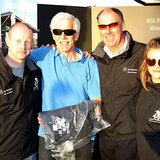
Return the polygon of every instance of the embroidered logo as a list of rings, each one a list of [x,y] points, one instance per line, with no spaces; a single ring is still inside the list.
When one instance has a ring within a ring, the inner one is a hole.
[[[39,81],[37,77],[35,79],[34,86],[33,90],[35,91],[35,90],[39,89]]]
[[[11,88],[4,90],[5,91],[1,90],[0,91],[1,96],[3,94],[5,96],[9,94],[13,93],[13,88]]]
[[[160,109],[158,110],[156,110],[154,115],[150,118],[149,119],[150,122],[159,123],[160,123]]]
[[[137,74],[137,69],[130,69],[126,67],[124,67],[123,69],[123,73],[124,72],[131,74]]]

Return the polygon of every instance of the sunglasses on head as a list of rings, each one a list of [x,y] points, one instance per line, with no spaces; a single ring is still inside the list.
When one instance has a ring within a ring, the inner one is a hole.
[[[70,29],[60,30],[62,29],[53,29],[53,33],[56,35],[61,35],[63,31],[65,35],[68,36],[74,35],[76,32],[76,30]]]
[[[153,59],[147,59],[146,62],[148,66],[154,66],[155,65],[157,60]],[[158,61],[158,65],[160,66],[160,58]]]
[[[103,24],[99,25],[98,26],[100,30],[106,30],[108,26],[110,28],[108,29],[113,29],[117,27],[118,27],[118,22],[115,22],[107,25]]]

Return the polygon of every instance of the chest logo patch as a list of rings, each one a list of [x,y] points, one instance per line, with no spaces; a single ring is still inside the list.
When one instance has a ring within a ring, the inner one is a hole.
[[[149,119],[150,122],[159,123],[160,123],[160,109],[158,110],[156,110],[154,115],[150,118]]]
[[[34,88],[33,87],[34,92],[35,90],[39,89],[39,81],[37,77],[35,77]]]
[[[13,93],[13,88],[11,88],[4,90],[5,91],[1,90],[0,91],[0,95],[4,95],[5,96],[9,94]]]
[[[132,69],[125,67],[123,68],[123,72],[125,72],[129,74],[137,74],[137,69]]]

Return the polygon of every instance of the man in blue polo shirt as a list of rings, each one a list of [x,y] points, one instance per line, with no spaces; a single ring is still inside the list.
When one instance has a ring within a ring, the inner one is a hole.
[[[68,106],[77,104],[85,100],[92,100],[100,105],[101,103],[100,87],[99,80],[99,75],[98,66],[95,60],[91,59],[85,58],[81,50],[75,47],[75,41],[77,41],[79,37],[80,31],[80,24],[79,20],[72,15],[67,13],[60,12],[53,17],[51,21],[50,26],[51,32],[57,46],[57,50],[54,50],[50,47],[42,47],[31,52],[30,57],[42,70],[42,103],[42,110],[45,111],[56,109]],[[44,134],[40,126],[39,133],[40,138],[39,151],[39,160],[52,160],[55,158],[51,157],[50,151],[46,151],[45,149]],[[92,155],[90,144],[81,148],[76,151],[76,160],[90,160]]]

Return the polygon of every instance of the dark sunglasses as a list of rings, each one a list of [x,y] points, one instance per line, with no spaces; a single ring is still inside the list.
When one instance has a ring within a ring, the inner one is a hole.
[[[156,60],[154,59],[147,59],[146,62],[148,66],[154,66],[156,64]],[[158,65],[160,66],[160,58],[158,61]]]
[[[105,25],[104,24],[98,25],[98,26],[100,30],[106,30],[108,26],[110,29],[113,29],[117,27],[118,27],[118,22],[115,22],[107,25]]]
[[[74,35],[76,32],[76,30],[70,29],[63,30],[59,29],[53,29],[53,33],[56,35],[61,35],[63,31],[65,35],[68,36]]]

